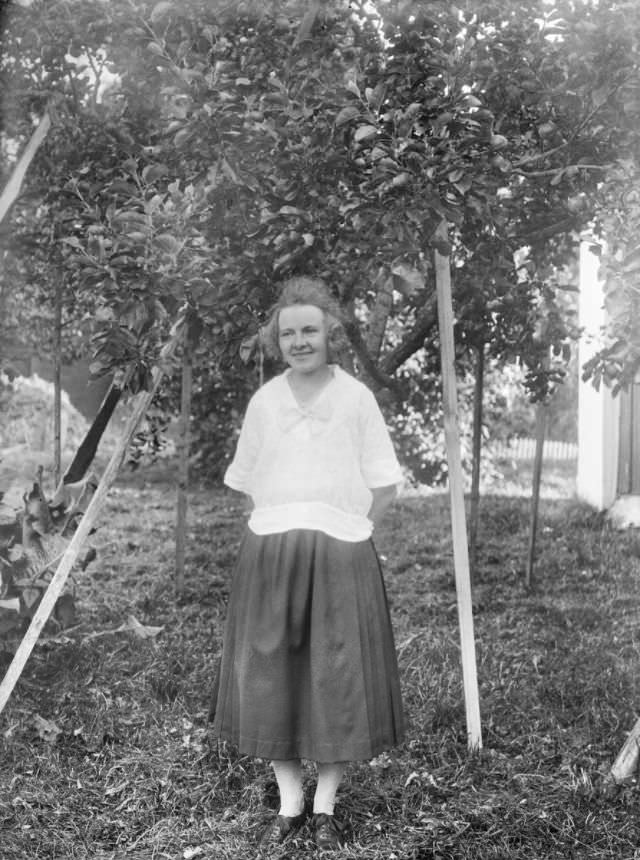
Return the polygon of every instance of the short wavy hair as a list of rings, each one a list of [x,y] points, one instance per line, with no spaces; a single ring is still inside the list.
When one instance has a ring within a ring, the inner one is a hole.
[[[342,313],[337,301],[331,294],[325,281],[318,277],[304,276],[294,276],[283,282],[279,298],[270,311],[268,320],[260,330],[260,340],[266,354],[272,358],[282,360],[283,356],[279,344],[279,329],[278,325],[280,310],[296,305],[311,305],[321,309],[327,322],[328,340],[328,357],[331,362],[339,361],[340,357],[348,348],[349,342],[345,331]]]

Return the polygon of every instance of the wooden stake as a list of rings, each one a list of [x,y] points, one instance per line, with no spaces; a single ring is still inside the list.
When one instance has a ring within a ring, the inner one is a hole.
[[[482,448],[483,397],[484,393],[484,363],[485,355],[484,342],[477,347],[476,374],[474,392],[473,439],[472,445],[473,459],[470,505],[469,541],[470,549],[470,570],[472,579],[475,579],[477,572],[477,543],[480,493],[479,489]]]
[[[99,484],[47,588],[27,630],[0,685],[0,713],[2,712],[47,621],[63,588],[85,540],[91,530],[124,459],[127,449],[140,421],[148,409],[166,370],[166,363],[173,355],[181,337],[183,320],[181,316],[174,326],[169,340],[162,351],[158,365],[154,368],[151,389],[139,395],[119,442],[103,474]]]
[[[54,486],[58,487],[61,477],[62,462],[61,415],[61,382],[62,360],[62,283],[60,270],[55,270],[57,275],[56,282],[54,321],[54,452]]]
[[[538,521],[539,504],[545,435],[546,430],[547,404],[541,401],[536,408],[536,444],[534,460],[532,486],[532,502],[528,552],[525,579],[525,585],[527,589],[533,588],[534,584],[533,572],[535,556],[535,549]]]
[[[26,172],[38,149],[46,137],[51,125],[51,121],[48,112],[46,112],[35,130],[16,165],[10,178],[0,196],[0,224],[19,194]]]
[[[637,772],[640,755],[640,719],[638,719],[634,725],[609,772],[607,777],[609,782],[613,781],[617,784],[621,784],[635,776]]]
[[[443,255],[436,249],[434,253],[443,382],[444,427],[448,462],[454,562],[461,647],[461,652],[468,744],[471,751],[482,748],[482,742],[473,622],[463,478],[457,415],[457,401],[450,266],[449,257]],[[448,241],[447,222],[441,221],[435,235],[443,244]]]
[[[191,352],[187,337],[185,337],[182,368],[181,413],[179,438],[180,442],[176,524],[176,578],[175,582],[177,594],[182,594],[184,590],[184,580],[186,545],[186,535],[188,500],[189,471],[190,427],[191,401],[192,397],[192,369]]]

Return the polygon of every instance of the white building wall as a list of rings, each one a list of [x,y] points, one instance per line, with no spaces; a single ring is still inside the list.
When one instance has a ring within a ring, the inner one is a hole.
[[[597,392],[590,382],[585,383],[580,380],[579,395],[577,496],[600,510],[610,508],[616,497],[619,439],[619,398],[612,398],[610,389],[602,384]],[[581,368],[601,347],[601,328],[606,322],[602,287],[598,277],[599,260],[590,248],[590,241],[582,241],[580,251],[580,289],[579,312],[580,326],[583,332],[579,345],[579,362]]]

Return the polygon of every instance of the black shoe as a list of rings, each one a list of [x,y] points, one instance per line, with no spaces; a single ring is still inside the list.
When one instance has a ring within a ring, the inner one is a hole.
[[[315,835],[315,842],[318,849],[322,851],[332,851],[340,849],[343,844],[342,833],[345,826],[338,822],[333,815],[322,813],[317,813],[313,815],[313,827]]]
[[[307,815],[306,810],[302,813],[293,817],[278,815],[268,823],[260,839],[259,846],[260,852],[275,850],[288,840],[293,838],[305,822]]]

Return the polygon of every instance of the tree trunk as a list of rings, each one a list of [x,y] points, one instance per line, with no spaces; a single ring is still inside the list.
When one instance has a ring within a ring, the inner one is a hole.
[[[472,580],[477,576],[477,543],[479,512],[479,504],[480,494],[479,490],[482,447],[482,433],[485,353],[484,343],[477,348],[476,375],[474,393],[474,401],[472,454],[473,460],[470,505],[469,539],[470,545],[470,565]]]
[[[62,450],[61,429],[61,382],[62,360],[62,284],[61,273],[57,272],[55,300],[54,331],[54,461],[54,485],[57,489],[60,482],[61,474],[61,454]]]
[[[444,424],[448,463],[454,562],[460,632],[462,664],[468,743],[470,749],[481,749],[482,743],[472,609],[464,493],[457,410],[457,402],[450,265],[449,258],[434,250],[443,382],[443,400]],[[437,237],[446,242],[448,238],[446,222],[442,221],[437,231]]]
[[[368,354],[377,363],[379,358],[388,319],[393,306],[393,280],[384,269],[378,274],[377,282],[376,299],[370,315],[370,321],[365,341]]]
[[[171,358],[182,335],[183,317],[179,318],[172,331],[170,339],[164,347],[158,363],[154,369],[152,387],[139,395],[119,442],[105,470],[93,496],[47,588],[26,632],[0,685],[0,714],[4,708],[20,676],[37,640],[59,597],[86,538],[90,533],[123,461],[130,443],[141,419],[147,411],[158,388]]]
[[[418,312],[413,327],[403,336],[401,341],[395,348],[385,355],[380,364],[380,369],[384,374],[391,375],[409,358],[418,350],[423,347],[425,339],[433,331],[438,319],[437,312],[437,299],[435,294],[427,297],[424,304]]]
[[[184,591],[184,582],[188,496],[189,476],[190,422],[192,391],[192,368],[191,351],[187,338],[185,338],[182,367],[181,410],[179,441],[179,462],[176,525],[176,575],[175,584],[177,593],[181,595]]]
[[[538,521],[538,515],[541,479],[547,414],[547,404],[541,401],[536,408],[536,444],[533,473],[532,496],[529,543],[525,582],[527,589],[532,589],[534,585],[533,566],[534,568],[535,549]]]

